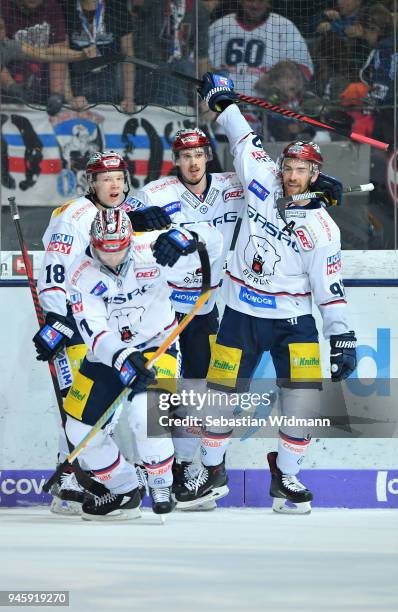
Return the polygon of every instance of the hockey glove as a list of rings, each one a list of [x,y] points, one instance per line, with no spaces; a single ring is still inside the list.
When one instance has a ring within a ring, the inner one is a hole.
[[[355,369],[357,364],[356,351],[356,339],[354,330],[338,335],[332,335],[330,338],[330,344],[331,350],[330,354],[331,372],[331,377],[333,381],[339,381],[348,378]]]
[[[237,96],[233,90],[234,84],[232,80],[227,77],[209,72],[206,72],[202,78],[202,83],[197,90],[201,99],[207,102],[208,105],[211,110],[217,112],[221,112],[231,104],[237,102]]]
[[[46,316],[46,320],[45,324],[35,335],[32,339],[36,349],[37,353],[36,359],[40,361],[49,361],[64,349],[67,340],[72,338],[74,331],[69,321],[64,316],[49,312]]]
[[[165,233],[162,233],[157,239],[153,245],[152,250],[157,263],[163,266],[168,266],[172,267],[178,260],[180,256],[190,254],[196,251],[197,247],[197,241],[193,234],[184,229],[184,232],[176,229],[173,229]]]
[[[129,401],[136,393],[141,393],[146,391],[148,385],[156,380],[156,368],[147,369],[145,365],[148,360],[141,352],[134,349],[122,349],[114,355],[112,362],[113,367],[116,371],[122,383],[127,387],[131,388],[132,392],[129,396]]]
[[[339,180],[334,177],[327,175],[323,173],[320,173],[317,179],[313,184],[312,187],[314,191],[323,193],[320,197],[324,203],[326,207],[333,206],[338,206],[342,204],[343,189],[343,185]]]
[[[165,229],[171,225],[171,221],[170,217],[161,207],[155,206],[152,206],[128,212],[128,215],[132,224],[133,231],[137,232],[141,232]]]

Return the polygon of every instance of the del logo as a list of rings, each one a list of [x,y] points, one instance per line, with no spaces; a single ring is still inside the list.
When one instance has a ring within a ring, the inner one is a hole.
[[[90,294],[97,296],[101,296],[102,295],[107,291],[107,287],[104,283],[103,281],[99,281],[95,286],[90,292]]]
[[[327,257],[327,275],[331,275],[336,273],[340,271],[341,269],[341,253],[340,251],[335,254],[331,256]]]
[[[40,334],[50,347],[50,348],[54,348],[56,345],[61,336],[56,330],[51,327],[47,325],[46,326],[42,328]]]
[[[238,188],[238,189],[226,191],[223,198],[225,202],[226,202],[231,199],[241,199],[243,196],[243,188]]]
[[[71,308],[73,313],[78,313],[83,311],[82,295],[81,293],[77,293],[70,296]]]
[[[62,254],[69,255],[72,247],[73,241],[73,236],[67,235],[68,234],[56,233],[58,234],[53,234],[47,248],[47,252],[58,252]]]
[[[267,198],[270,193],[266,188],[254,179],[253,179],[249,185],[248,190],[255,194],[259,199],[263,201]]]
[[[295,232],[303,249],[306,250],[311,250],[315,247],[312,241],[306,228],[302,227],[301,228],[297,228]]]
[[[181,210],[181,202],[179,201],[175,201],[167,204],[162,207],[162,210],[169,215],[171,215]]]
[[[12,258],[12,271],[14,275],[26,275],[27,273],[26,269],[22,255],[13,255]],[[33,255],[28,254],[28,257],[31,265],[32,271],[33,269]]]
[[[160,272],[159,268],[155,267],[154,268],[146,269],[140,269],[136,270],[136,277],[137,279],[141,279],[154,278],[159,276]]]

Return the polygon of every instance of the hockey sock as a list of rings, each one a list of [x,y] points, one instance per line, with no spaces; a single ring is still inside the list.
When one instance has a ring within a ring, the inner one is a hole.
[[[300,470],[306,455],[308,447],[310,443],[310,439],[300,438],[295,438],[286,434],[281,431],[279,431],[277,466],[283,473],[293,475],[297,474]]]
[[[202,439],[201,446],[201,457],[203,465],[207,467],[218,465],[222,463],[232,432],[233,431],[221,434],[212,434],[207,431]]]

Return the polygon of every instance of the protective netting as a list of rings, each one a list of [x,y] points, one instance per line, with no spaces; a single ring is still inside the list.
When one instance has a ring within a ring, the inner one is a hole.
[[[355,132],[397,145],[397,0],[200,0],[0,0],[1,109],[1,202],[5,205],[8,196],[15,195],[22,206],[49,206],[80,193],[86,158],[93,149],[114,148],[131,161],[131,183],[134,188],[171,171],[170,139],[179,127],[210,125],[215,116],[198,104],[195,86],[170,75],[171,70],[199,77],[207,69],[224,72],[233,79],[237,91],[256,96],[341,129]],[[397,158],[375,150],[363,160],[368,147],[357,147],[354,152],[343,147],[350,141],[336,132],[318,131],[305,123],[247,105],[243,109],[254,130],[262,136],[268,151],[276,143],[314,137],[326,150],[328,169],[350,183],[374,181],[377,187],[370,198],[375,207],[374,215],[361,224],[364,238],[357,242],[348,241],[350,248],[390,248],[397,243],[395,209],[391,203],[397,199]],[[112,62],[120,54],[156,65],[156,70],[130,63]],[[224,153],[221,133],[216,134],[222,169],[231,169],[230,160]],[[95,57],[101,61],[93,70],[80,62]]]
[[[196,104],[194,87],[167,74],[170,69],[195,76],[211,67],[229,74],[240,92],[260,96],[316,116],[325,113],[332,114],[335,121],[346,124],[362,120],[364,130],[372,131],[371,119],[356,116],[393,105],[393,84],[396,67],[394,32],[394,0],[197,0],[38,0],[2,0],[0,33],[3,70],[1,78],[3,102],[17,101],[32,105],[46,105],[54,115],[62,102],[75,109],[102,103],[114,104],[121,110],[132,112],[148,104],[178,108],[179,112],[193,115]],[[57,57],[63,60],[79,58],[103,56],[105,65],[80,73],[77,63],[42,63]],[[132,64],[105,64],[116,52],[157,64],[160,70],[153,72]],[[280,124],[267,126],[277,138]]]

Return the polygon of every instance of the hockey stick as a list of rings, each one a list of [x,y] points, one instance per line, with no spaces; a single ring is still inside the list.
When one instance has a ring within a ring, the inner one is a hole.
[[[177,326],[157,349],[145,365],[148,369],[164,354],[199,311],[211,294],[211,284],[210,265],[207,251],[202,243],[198,243],[198,253],[201,261],[202,271],[202,286],[201,293],[192,309],[190,313],[186,314]],[[73,462],[84,449],[93,437],[97,434],[113,415],[120,403],[124,401],[131,392],[130,388],[126,387],[112,403],[102,415],[92,428],[70,454],[62,464],[58,466],[56,470],[43,486],[43,491],[48,492],[52,485],[58,478],[68,464]]]
[[[276,200],[276,206],[281,217],[286,224],[287,222],[285,212],[288,205],[293,202],[302,201],[319,197],[324,192],[305,192],[305,193],[288,196],[282,196]],[[374,190],[374,183],[369,183],[356,186],[346,186],[343,191],[343,194],[365,192],[369,192]]]
[[[28,253],[21,229],[19,212],[15,197],[9,197],[8,199],[11,211],[12,219],[14,223],[24,263],[29,286],[37,319],[40,327],[45,326],[45,317],[40,303],[31,265]],[[49,361],[48,364],[52,382],[60,415],[63,427],[65,425],[66,419],[63,407],[63,397],[59,385],[55,367],[53,361]],[[100,491],[102,485],[98,486],[98,484],[86,475],[77,461],[72,464],[79,483],[88,490],[95,490]],[[66,439],[70,453],[73,447],[67,438]],[[58,475],[62,473],[61,469]],[[52,483],[54,485],[55,479]]]
[[[237,98],[241,101],[284,116],[290,119],[294,119],[338,134],[360,143],[366,144],[385,151],[392,151],[394,146],[390,143],[385,143],[365,136],[352,131],[325,123],[267,101],[261,98],[249,96],[241,93],[236,92]],[[158,72],[165,73],[180,79],[198,87],[202,84],[201,80],[194,77],[169,68],[166,66],[161,66],[133,57],[125,56],[118,53],[77,62],[74,66],[75,71],[81,73],[87,72],[104,66],[122,62],[127,63],[131,63],[145,68],[151,72]]]

